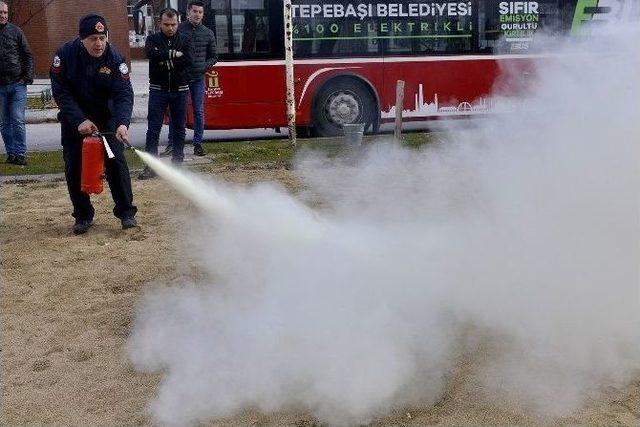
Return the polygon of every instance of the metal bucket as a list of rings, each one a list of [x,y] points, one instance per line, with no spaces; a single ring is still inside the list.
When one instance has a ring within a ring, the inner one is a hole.
[[[344,142],[345,146],[350,147],[357,147],[361,145],[363,137],[364,129],[365,125],[362,123],[357,123],[355,124],[343,124],[342,126],[344,137]]]

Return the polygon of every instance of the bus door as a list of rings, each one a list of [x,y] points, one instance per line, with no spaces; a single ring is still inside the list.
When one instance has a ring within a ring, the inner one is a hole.
[[[282,2],[281,0],[211,0],[210,5],[205,11],[205,25],[214,30],[217,40],[218,61],[213,72],[207,73],[205,83],[205,128],[214,129],[248,128],[255,127],[276,127],[286,124],[286,114],[284,101],[285,85]]]

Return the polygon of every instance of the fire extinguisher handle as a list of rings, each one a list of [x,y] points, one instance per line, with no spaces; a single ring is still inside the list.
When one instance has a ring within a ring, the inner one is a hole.
[[[127,139],[123,139],[122,141],[125,146],[130,149],[133,149],[133,147],[129,142]]]

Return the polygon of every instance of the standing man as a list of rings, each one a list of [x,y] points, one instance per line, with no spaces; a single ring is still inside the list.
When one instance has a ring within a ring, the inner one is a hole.
[[[192,64],[188,68],[189,80],[189,89],[192,103],[194,122],[194,136],[193,140],[194,156],[204,156],[205,152],[202,145],[204,126],[204,98],[205,88],[204,75],[206,71],[210,70],[217,61],[216,40],[214,32],[201,23],[204,16],[204,2],[200,0],[192,0],[188,2],[187,15],[187,20],[179,25],[179,32],[187,35],[191,40],[191,45],[193,60]],[[163,154],[167,155],[171,153],[175,132],[172,122],[169,122],[169,142]]]
[[[122,229],[137,227],[135,216],[137,209],[134,205],[129,171],[125,157],[123,141],[127,139],[134,99],[128,67],[124,59],[108,42],[108,33],[106,21],[102,16],[91,14],[82,18],[79,23],[79,37],[63,45],[56,53],[50,71],[53,95],[60,110],[58,116],[61,126],[61,137],[67,185],[73,207],[75,222],[73,229],[74,234],[85,234],[93,223],[94,211],[89,196],[81,191],[82,138],[96,132],[115,132],[115,139],[111,135],[106,137],[115,158],[105,160],[106,176],[115,205],[112,213],[121,220]]]
[[[178,32],[178,13],[175,9],[167,8],[162,11],[160,17],[160,31],[148,37],[145,46],[145,51],[149,61],[150,90],[148,105],[148,127],[146,138],[145,152],[158,156],[158,143],[165,112],[169,107],[171,120],[174,126],[174,148],[171,161],[175,164],[182,164],[184,157],[184,147],[187,93],[189,89],[189,77],[187,69],[191,64],[192,60],[189,40],[187,36]],[[137,178],[142,179],[154,178],[155,174],[149,167],[145,167]]]
[[[0,132],[4,142],[7,155],[6,163],[26,166],[26,140],[25,113],[27,97],[27,90],[26,85],[33,83],[34,71],[34,63],[32,54],[26,38],[21,29],[15,25],[8,22],[8,6],[6,2],[0,0]]]

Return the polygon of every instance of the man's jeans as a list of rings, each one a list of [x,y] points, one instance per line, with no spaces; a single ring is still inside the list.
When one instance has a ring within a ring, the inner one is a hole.
[[[27,97],[27,90],[26,85],[15,82],[7,85],[0,85],[0,132],[2,136],[7,154],[15,156],[24,156],[26,153],[26,140],[25,113]]]
[[[148,128],[146,136],[146,140],[145,151],[154,155],[158,155],[158,142],[166,110],[169,106],[171,122],[175,125],[174,134],[174,149],[172,157],[172,161],[177,162],[182,162],[184,158],[184,149],[185,129],[186,111],[187,91],[173,92],[150,89],[148,108]]]
[[[201,144],[203,139],[204,125],[204,101],[205,81],[203,77],[202,79],[189,82],[189,87],[192,105],[194,120],[193,128],[194,132],[193,144],[196,145]],[[169,145],[173,145],[174,135],[173,121],[169,121]]]

